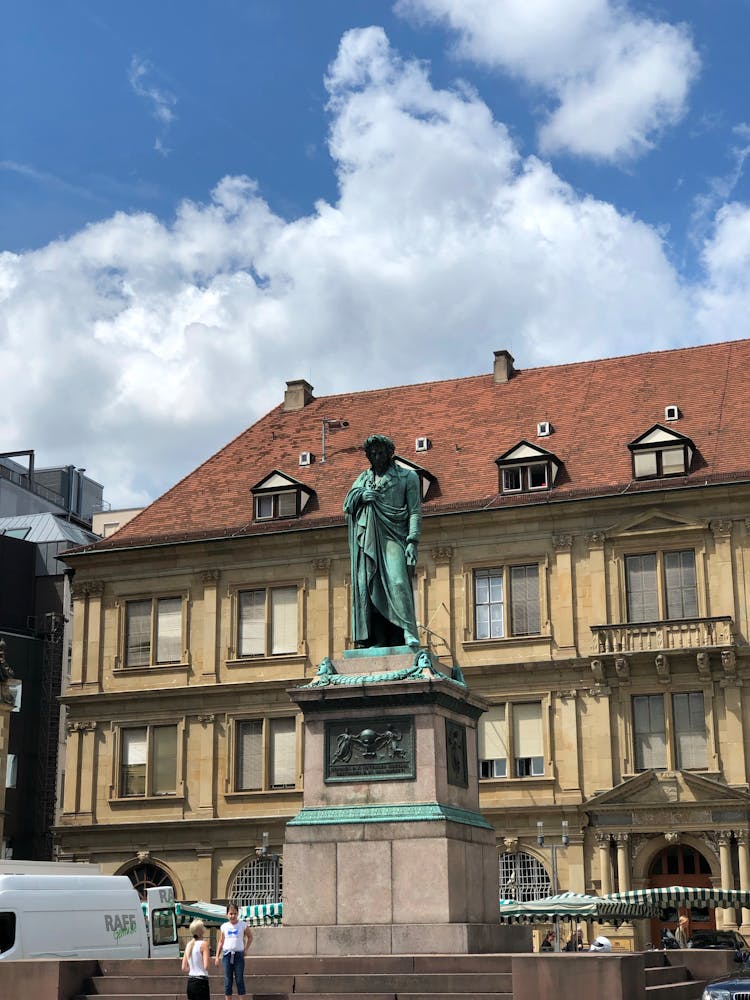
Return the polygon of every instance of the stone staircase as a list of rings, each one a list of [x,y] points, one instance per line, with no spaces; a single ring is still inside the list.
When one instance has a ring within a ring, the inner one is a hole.
[[[421,956],[384,956],[304,957],[262,956],[248,959],[245,966],[245,983],[248,996],[260,1000],[408,1000],[512,1000],[511,955],[425,955]],[[162,1000],[166,998],[184,1000],[186,984],[177,959],[154,960],[101,960],[100,974],[88,980],[77,1000]],[[209,979],[212,998],[223,998],[223,978],[220,969],[211,964]]]
[[[700,1000],[706,981],[693,979],[685,965],[671,965],[663,951],[644,952],[645,964],[646,1000]]]

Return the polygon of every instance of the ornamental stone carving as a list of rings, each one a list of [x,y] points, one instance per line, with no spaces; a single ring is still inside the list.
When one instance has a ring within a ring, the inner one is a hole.
[[[313,565],[316,572],[325,573],[330,570],[331,563],[331,559],[327,557],[320,557],[313,560]]]
[[[201,579],[204,586],[214,586],[217,584],[219,577],[219,569],[207,569],[202,572]]]
[[[141,850],[136,853],[137,859],[138,857],[139,862],[143,863],[147,862],[150,858],[150,850]]]
[[[711,681],[711,673],[710,658],[708,652],[701,651],[696,654],[696,659],[698,674],[702,680]]]
[[[449,545],[437,546],[433,547],[432,552],[433,561],[437,564],[446,564],[451,561],[453,554],[453,547]]]
[[[555,551],[562,552],[569,551],[572,549],[573,541],[573,536],[569,534],[554,535],[552,541]]]
[[[732,521],[729,519],[718,519],[710,522],[710,526],[715,538],[728,537],[732,531]]]
[[[82,732],[82,733],[95,731],[97,724],[95,720],[82,720],[70,721],[70,720],[66,722],[66,732],[69,734],[77,732]]]
[[[599,659],[592,659],[590,662],[590,666],[593,678],[597,684],[602,684],[606,681],[605,667],[603,661]]]
[[[603,547],[606,539],[606,534],[602,531],[594,531],[584,534],[584,540],[589,548],[594,548]]]
[[[670,665],[668,656],[663,653],[658,653],[655,658],[655,663],[657,678],[660,683],[668,684],[671,678],[670,671]]]
[[[620,656],[615,658],[614,663],[616,673],[621,682],[626,683],[630,682],[630,665],[629,660],[625,657]]]
[[[607,848],[610,846],[611,838],[611,834],[607,833],[596,833],[596,839],[597,843],[600,848]]]
[[[207,725],[213,724],[216,718],[214,714],[204,714],[197,716],[197,720],[202,724]]]
[[[723,670],[726,676],[735,676],[737,667],[736,660],[736,653],[730,649],[721,651],[721,661]]]
[[[518,851],[519,843],[519,837],[505,837],[503,840],[503,853],[515,853]]]
[[[681,834],[678,832],[671,831],[665,833],[664,836],[665,841],[670,845],[675,845],[680,843],[681,839]]]

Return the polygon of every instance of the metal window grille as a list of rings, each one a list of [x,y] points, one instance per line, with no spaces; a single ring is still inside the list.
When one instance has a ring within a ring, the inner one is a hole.
[[[281,858],[277,855],[271,855],[264,858],[259,858],[250,862],[242,867],[237,874],[231,886],[229,898],[240,906],[279,902],[282,897],[282,865]]]
[[[550,877],[542,864],[534,857],[524,852],[504,853],[499,856],[499,883],[500,897],[514,899],[520,902],[524,902],[549,896],[552,890]]]

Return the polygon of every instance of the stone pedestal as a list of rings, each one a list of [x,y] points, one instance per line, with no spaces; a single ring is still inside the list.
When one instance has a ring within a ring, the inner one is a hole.
[[[482,699],[470,694],[463,683],[440,673],[425,653],[415,667],[414,653],[390,650],[377,657],[351,654],[334,665],[325,662],[313,684],[288,692],[303,712],[305,724],[304,798],[302,810],[287,826],[284,854],[284,926],[273,932],[273,950],[320,954],[465,953],[522,950],[529,931],[502,927],[498,921],[498,861],[494,829],[479,813],[476,724],[486,706]]]

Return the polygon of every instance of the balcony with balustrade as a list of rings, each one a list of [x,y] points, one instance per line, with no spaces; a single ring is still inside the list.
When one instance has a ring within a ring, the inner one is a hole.
[[[730,616],[714,616],[632,623],[620,623],[591,626],[592,640],[592,650],[595,655],[669,651],[697,652],[733,648],[736,640],[734,622]]]

